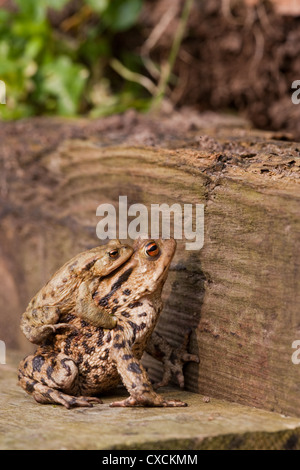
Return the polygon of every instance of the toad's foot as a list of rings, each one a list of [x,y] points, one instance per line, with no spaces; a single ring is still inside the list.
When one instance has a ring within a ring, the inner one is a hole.
[[[74,361],[66,355],[62,353],[56,354],[39,349],[36,354],[26,357],[20,364],[18,377],[20,386],[39,403],[46,404],[59,404],[64,406],[69,409],[73,407],[92,407],[94,403],[102,403],[102,401],[96,397],[80,396],[80,389],[78,386],[78,368]]]
[[[96,397],[74,396],[68,395],[60,391],[47,386],[40,383],[34,380],[28,379],[24,377],[19,379],[19,383],[26,391],[32,395],[36,402],[43,404],[56,404],[63,405],[65,408],[70,409],[76,407],[93,407],[93,404],[99,404],[103,403],[100,399]]]
[[[55,324],[47,324],[42,326],[36,327],[26,326],[24,332],[26,336],[32,343],[39,344],[43,343],[49,336],[49,335],[54,334],[59,330],[64,329],[71,329],[76,330],[76,327],[74,325],[67,323],[59,323]]]
[[[183,407],[187,406],[187,404],[179,400],[172,399],[168,400],[163,399],[161,396],[154,393],[148,393],[150,394],[143,395],[139,397],[135,397],[131,396],[124,400],[111,403],[110,406],[113,407]]]
[[[180,388],[184,388],[184,381],[183,368],[186,362],[194,362],[199,363],[199,359],[196,355],[188,353],[187,349],[190,338],[191,330],[185,334],[183,344],[178,349],[173,349],[165,339],[161,337],[158,333],[154,332],[151,338],[147,352],[161,361],[164,366],[164,370],[162,380],[152,386],[156,389],[168,385],[171,380],[172,376],[176,377]]]

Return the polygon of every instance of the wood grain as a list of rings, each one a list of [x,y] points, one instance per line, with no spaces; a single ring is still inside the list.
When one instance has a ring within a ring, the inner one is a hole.
[[[0,450],[111,450],[187,450],[300,450],[300,418],[289,418],[273,413],[215,399],[209,399],[198,394],[171,388],[164,388],[161,393],[167,398],[172,397],[187,402],[189,407],[177,408],[112,408],[108,406],[112,401],[123,399],[127,396],[126,391],[121,388],[103,397],[103,404],[88,408],[66,410],[61,406],[42,405],[37,403],[16,384],[15,370],[21,355],[9,353],[8,364],[0,367],[0,413],[1,419]],[[150,454],[149,461],[155,463],[154,456]],[[163,461],[167,464],[167,455]]]

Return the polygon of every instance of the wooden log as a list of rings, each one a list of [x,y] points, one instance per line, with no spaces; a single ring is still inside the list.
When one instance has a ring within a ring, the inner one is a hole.
[[[7,365],[0,366],[0,393],[1,427],[5,432],[0,431],[0,450],[128,450],[135,451],[141,449],[150,451],[149,463],[155,462],[152,450],[186,450],[186,463],[199,463],[190,451],[197,450],[300,450],[300,418],[284,417],[279,414],[235,404],[172,388],[162,389],[161,393],[167,397],[173,397],[187,402],[189,407],[179,408],[142,408],[135,410],[128,408],[110,408],[109,403],[127,396],[123,389],[118,389],[113,394],[102,397],[104,403],[90,408],[67,410],[60,406],[39,405],[16,384],[15,369],[20,358],[20,353],[14,354],[9,353]],[[100,454],[100,464],[105,462]],[[137,454],[131,452],[132,458]],[[167,463],[166,455],[163,463]],[[183,459],[176,462],[183,463]]]
[[[128,115],[118,121],[69,123],[60,125],[52,121],[44,121],[43,128],[39,127],[36,146],[28,149],[28,128],[35,129],[35,122],[22,123],[23,148],[14,153],[14,145],[9,149],[7,136],[5,148],[12,160],[2,159],[1,226],[0,240],[2,284],[0,288],[1,302],[0,339],[6,341],[8,346],[19,346],[29,351],[18,331],[19,318],[28,301],[62,263],[81,250],[99,244],[95,229],[99,218],[95,217],[98,205],[106,202],[117,205],[120,194],[128,196],[128,204],[143,203],[149,208],[152,203],[205,204],[205,242],[201,251],[186,251],[185,240],[179,242],[164,293],[166,304],[157,329],[175,346],[179,346],[188,327],[193,330],[190,349],[200,357],[200,365],[190,364],[185,369],[187,390],[292,415],[300,415],[300,366],[292,363],[292,343],[300,337],[300,264],[299,179],[300,169],[299,144],[277,140],[279,135],[226,126],[226,120],[206,123],[202,117],[187,118],[183,128],[184,116],[155,119]],[[144,358],[152,377],[158,378],[161,370],[157,362]]]

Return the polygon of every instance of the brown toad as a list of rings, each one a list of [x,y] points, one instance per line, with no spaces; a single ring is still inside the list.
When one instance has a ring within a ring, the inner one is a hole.
[[[96,247],[78,254],[59,269],[50,280],[35,296],[30,302],[22,316],[21,329],[29,341],[40,345],[50,334],[62,328],[70,327],[69,323],[59,322],[63,315],[75,309],[78,316],[95,325],[110,328],[116,326],[116,320],[107,310],[97,306],[92,300],[92,295],[99,284],[99,279],[108,275],[129,259],[134,250],[129,246],[121,244],[119,240],[112,240],[106,245]]]
[[[134,254],[120,269],[101,281],[99,288],[94,295],[94,301],[101,307],[106,309],[117,318],[117,326],[110,330],[90,325],[73,314],[66,315],[64,321],[76,327],[78,331],[66,331],[51,338],[32,355],[22,360],[19,370],[19,384],[40,403],[59,403],[68,408],[75,406],[92,406],[92,403],[102,403],[96,396],[118,385],[121,378],[130,395],[126,400],[112,403],[111,406],[185,406],[186,404],[177,400],[165,400],[154,391],[146,371],[140,361],[144,350],[154,355],[164,363],[166,370],[161,386],[167,383],[172,373],[176,375],[181,386],[183,386],[182,366],[187,361],[198,361],[197,357],[188,353],[182,348],[174,351],[158,334],[152,334],[162,308],[161,292],[167,277],[169,267],[175,251],[176,243],[173,239],[152,241],[140,239],[136,241]]]

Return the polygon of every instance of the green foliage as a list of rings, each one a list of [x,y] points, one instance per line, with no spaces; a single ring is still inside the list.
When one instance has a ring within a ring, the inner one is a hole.
[[[82,0],[82,6],[73,17],[73,22],[70,26],[52,28],[49,19],[49,8],[59,11],[67,4],[69,0],[15,0],[18,10],[14,13],[0,9],[0,80],[4,81],[7,88],[6,105],[0,105],[0,115],[2,119],[15,119],[32,115],[53,114],[73,116],[79,113],[90,113],[95,116],[108,114],[131,107],[143,109],[149,105],[149,99],[145,95],[141,86],[127,82],[119,78],[116,85],[115,75],[108,66],[112,57],[113,44],[116,34],[131,29],[136,23],[144,0]],[[127,54],[126,59],[137,72],[141,64],[134,54]],[[122,61],[122,50],[117,52]]]
[[[142,4],[142,0],[133,0],[129,1],[119,0],[114,0],[109,2],[107,7],[103,13],[103,21],[105,25],[113,31],[122,31],[127,29],[131,27],[135,22],[137,18],[141,8]]]

